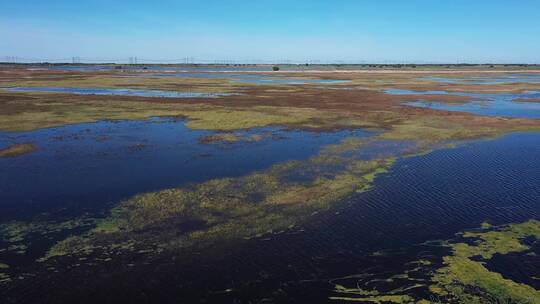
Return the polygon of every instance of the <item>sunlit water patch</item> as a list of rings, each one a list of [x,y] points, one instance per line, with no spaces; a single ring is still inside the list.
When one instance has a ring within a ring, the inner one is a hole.
[[[499,116],[540,119],[540,103],[532,102],[540,97],[540,92],[535,91],[531,91],[523,93],[501,93],[493,94],[471,93],[440,91],[416,91],[397,89],[390,89],[385,91],[387,94],[404,95],[449,95],[471,97],[473,100],[469,102],[451,103],[447,103],[434,101],[426,101],[420,100],[405,103],[412,106],[443,110],[467,112],[481,115],[494,116]],[[528,99],[533,101],[527,101]]]
[[[234,95],[230,93],[214,93],[192,92],[167,91],[159,90],[128,89],[95,88],[76,88],[54,87],[5,87],[0,89],[15,92],[40,92],[63,93],[87,95],[105,95],[122,96],[145,97],[168,98],[209,98]]]
[[[540,74],[505,74],[503,75],[491,75],[479,76],[461,77],[457,78],[453,77],[439,77],[435,76],[418,78],[421,80],[435,81],[436,82],[451,84],[468,84],[491,85],[503,84],[520,83],[540,83]]]

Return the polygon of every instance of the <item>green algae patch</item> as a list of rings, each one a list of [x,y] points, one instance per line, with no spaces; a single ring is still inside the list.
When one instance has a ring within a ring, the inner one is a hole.
[[[25,154],[31,153],[37,150],[36,146],[32,144],[16,144],[3,149],[0,149],[0,157],[13,157]]]
[[[499,303],[540,303],[540,292],[529,285],[523,284],[504,278],[502,274],[490,271],[483,264],[496,254],[504,254],[520,252],[525,252],[531,248],[527,245],[523,244],[522,240],[528,237],[540,238],[540,221],[532,220],[524,223],[492,228],[484,225],[484,229],[493,229],[488,231],[472,232],[466,232],[461,236],[467,240],[473,240],[473,244],[461,243],[455,243],[448,245],[452,248],[453,254],[443,258],[445,266],[437,271],[433,278],[435,285],[430,289],[436,294],[463,302],[478,303],[487,303],[494,299]]]
[[[482,223],[481,228],[476,231],[468,231],[457,235],[464,241],[449,241],[441,244],[450,250],[450,254],[441,257],[442,264],[422,259],[408,264],[418,266],[401,274],[396,274],[385,280],[381,279],[365,281],[370,274],[360,274],[346,277],[341,279],[357,278],[357,286],[349,288],[341,284],[334,284],[334,295],[329,298],[332,300],[361,302],[368,303],[476,303],[480,304],[503,303],[540,303],[540,292],[531,286],[513,281],[504,277],[504,274],[491,271],[484,265],[494,256],[522,252],[526,256],[531,248],[522,242],[526,238],[540,238],[540,221],[532,220],[523,223],[498,226]],[[400,288],[382,291],[376,289],[366,290],[358,286],[373,286],[374,281],[387,282],[393,282],[400,279]],[[409,292],[417,288],[421,288],[429,294],[430,301],[420,298],[417,294]],[[430,274],[424,279],[422,274]]]
[[[383,303],[392,303],[396,304],[407,303],[432,303],[422,298],[418,299],[418,296],[414,293],[418,290],[426,290],[428,287],[428,281],[425,277],[419,278],[418,274],[429,273],[431,262],[429,261],[421,260],[409,263],[412,268],[406,270],[402,273],[394,274],[386,278],[379,276],[380,274],[364,273],[333,279],[329,282],[334,284],[333,295],[328,298],[331,300],[337,300],[341,302]],[[343,281],[348,283],[337,284],[336,281]],[[346,287],[345,284],[349,284],[355,287]],[[386,277],[388,273],[382,275]]]
[[[64,255],[85,254],[92,248],[98,247],[112,249],[112,244],[130,241],[135,241],[133,248],[160,248],[164,250],[171,250],[188,247],[196,244],[203,246],[218,241],[257,237],[283,231],[298,225],[318,212],[328,209],[351,194],[369,189],[376,176],[387,171],[395,161],[395,157],[389,157],[367,160],[356,159],[348,155],[351,150],[345,149],[340,144],[328,147],[318,155],[304,161],[291,161],[275,165],[266,170],[236,178],[223,178],[211,180],[203,183],[137,195],[119,204],[112,212],[110,216],[97,222],[96,228],[85,235],[70,238],[60,242],[51,249],[45,258]],[[352,146],[350,140],[344,140],[342,144],[353,149],[359,149],[365,141],[356,141]],[[298,180],[290,177],[296,172],[302,172],[311,176]],[[326,170],[329,166],[335,170]]]
[[[0,239],[8,244],[7,251],[18,254],[25,254],[31,243],[30,239],[34,236],[46,237],[47,238],[55,234],[80,228],[89,228],[94,226],[96,222],[95,219],[87,217],[83,217],[79,218],[60,222],[43,220],[38,218],[32,221],[12,221],[4,223],[0,225]]]
[[[331,300],[347,301],[353,302],[374,303],[378,304],[391,303],[401,304],[402,303],[416,303],[412,297],[405,294],[383,294],[376,290],[366,290],[359,288],[347,288],[341,285],[337,284],[334,291],[335,292],[344,296],[332,296],[328,298]]]
[[[38,262],[43,262],[50,258],[55,257],[62,256],[70,254],[88,254],[93,251],[94,247],[81,243],[79,238],[75,236],[71,236],[66,239],[52,247],[43,258],[38,259]]]
[[[378,296],[356,297],[331,297],[328,299],[332,300],[349,301],[353,302],[374,303],[378,304],[395,303],[399,304],[404,303],[415,303],[412,298],[406,295],[390,295],[384,296]]]
[[[12,281],[11,277],[7,274],[3,273],[0,273],[0,284],[4,284],[8,283]]]

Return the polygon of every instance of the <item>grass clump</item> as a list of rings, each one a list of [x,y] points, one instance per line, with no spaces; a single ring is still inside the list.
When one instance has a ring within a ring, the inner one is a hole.
[[[37,149],[36,145],[30,144],[16,144],[3,149],[0,149],[0,157],[13,157],[18,156],[36,151]]]
[[[262,140],[266,137],[271,136],[271,133],[267,132],[267,134],[258,134],[244,135],[228,132],[224,132],[226,133],[221,133],[209,135],[201,137],[199,141],[204,144],[221,143],[225,143],[248,142],[257,142]]]

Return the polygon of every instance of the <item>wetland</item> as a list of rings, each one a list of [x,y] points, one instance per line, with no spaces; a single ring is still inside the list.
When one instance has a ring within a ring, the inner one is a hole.
[[[531,68],[461,69],[432,68],[372,70],[368,69],[286,66],[274,72],[271,66],[153,66],[147,67],[1,65],[0,72],[0,296],[2,303],[349,303],[540,303],[540,118],[540,72]]]

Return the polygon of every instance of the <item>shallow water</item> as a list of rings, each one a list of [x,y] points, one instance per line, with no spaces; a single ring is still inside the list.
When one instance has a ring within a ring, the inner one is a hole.
[[[321,146],[336,143],[348,136],[367,136],[371,133],[358,130],[320,133],[273,128],[261,128],[235,132],[241,139],[256,134],[263,136],[260,141],[243,141],[231,143],[218,143],[206,144],[201,142],[203,137],[217,132],[193,130],[186,128],[183,121],[166,118],[156,118],[146,121],[103,121],[25,132],[0,132],[0,148],[13,144],[32,143],[38,147],[37,152],[12,158],[0,158],[0,220],[30,217],[43,212],[50,212],[62,209],[80,214],[102,208],[106,204],[138,193],[205,181],[213,178],[237,176],[266,168],[276,163],[296,159],[304,159],[318,152]]]
[[[387,94],[408,95],[450,95],[470,97],[474,99],[470,102],[458,103],[448,103],[432,101],[424,101],[420,100],[412,102],[405,103],[412,106],[443,110],[467,112],[475,114],[490,116],[498,116],[540,119],[540,103],[536,102],[526,102],[516,101],[516,99],[533,99],[540,98],[540,92],[533,91],[522,93],[499,93],[493,94],[471,93],[440,91],[416,91],[396,89],[390,89],[385,91]]]
[[[196,290],[208,290],[202,297],[209,301],[225,302],[240,299],[245,301],[264,298],[293,300],[293,302],[326,303],[333,287],[329,282],[333,279],[364,273],[373,275],[373,279],[386,280],[406,267],[405,263],[421,258],[431,258],[445,253],[443,248],[420,245],[427,241],[444,240],[465,229],[477,228],[484,221],[499,224],[524,221],[533,218],[540,219],[540,173],[540,133],[517,133],[494,140],[474,142],[457,148],[440,150],[426,155],[399,160],[391,171],[379,177],[371,191],[354,195],[333,210],[315,219],[301,230],[250,243],[223,259],[208,266],[215,274],[205,280],[186,275],[193,279],[185,290],[178,292],[185,298],[201,299]],[[354,277],[335,281],[352,288],[362,281]],[[234,289],[230,294],[217,293],[228,288]],[[526,272],[513,274],[523,280]],[[194,266],[193,273],[202,270]]]
[[[53,87],[5,87],[0,89],[15,92],[42,92],[63,93],[87,95],[103,95],[124,96],[145,97],[168,98],[208,98],[234,95],[230,93],[213,93],[191,92],[166,91],[160,90],[127,89],[117,89],[95,88],[75,88]]]
[[[466,77],[461,78],[447,77],[424,77],[418,79],[420,80],[425,80],[451,84],[469,84],[492,85],[502,84],[521,83],[540,83],[540,74],[506,74],[504,75],[497,75],[475,76]]]
[[[282,75],[260,74],[238,73],[214,73],[210,72],[204,73],[198,73],[189,72],[185,73],[174,73],[151,75],[149,76],[169,76],[182,77],[205,78],[229,79],[234,82],[264,84],[280,84],[293,85],[316,84],[339,84],[351,82],[352,81],[345,80],[311,79],[307,79],[296,77],[287,77]]]
[[[389,172],[378,177],[373,188],[367,192],[355,194],[330,211],[314,217],[300,229],[264,238],[245,241],[233,246],[217,247],[210,251],[196,252],[195,257],[166,257],[150,264],[119,270],[111,266],[95,266],[87,271],[73,269],[57,278],[52,285],[37,278],[33,285],[14,290],[12,299],[27,297],[33,292],[55,299],[88,302],[97,300],[175,303],[179,301],[217,303],[258,302],[264,299],[269,302],[328,303],[335,282],[352,288],[361,283],[363,288],[374,288],[407,267],[407,263],[422,258],[432,259],[447,253],[444,248],[423,243],[427,241],[450,239],[458,232],[477,227],[484,221],[497,224],[525,221],[532,218],[540,219],[540,133],[526,133],[516,133],[493,140],[471,142],[455,148],[438,150],[426,155],[400,159]],[[531,267],[523,271],[514,271],[511,275],[514,280],[528,282]],[[513,268],[512,263],[521,264],[520,259],[504,259],[504,269]],[[502,262],[496,260],[490,267],[500,269]],[[355,274],[362,274],[371,280],[366,282]],[[114,275],[109,275],[114,268],[119,272]]]

